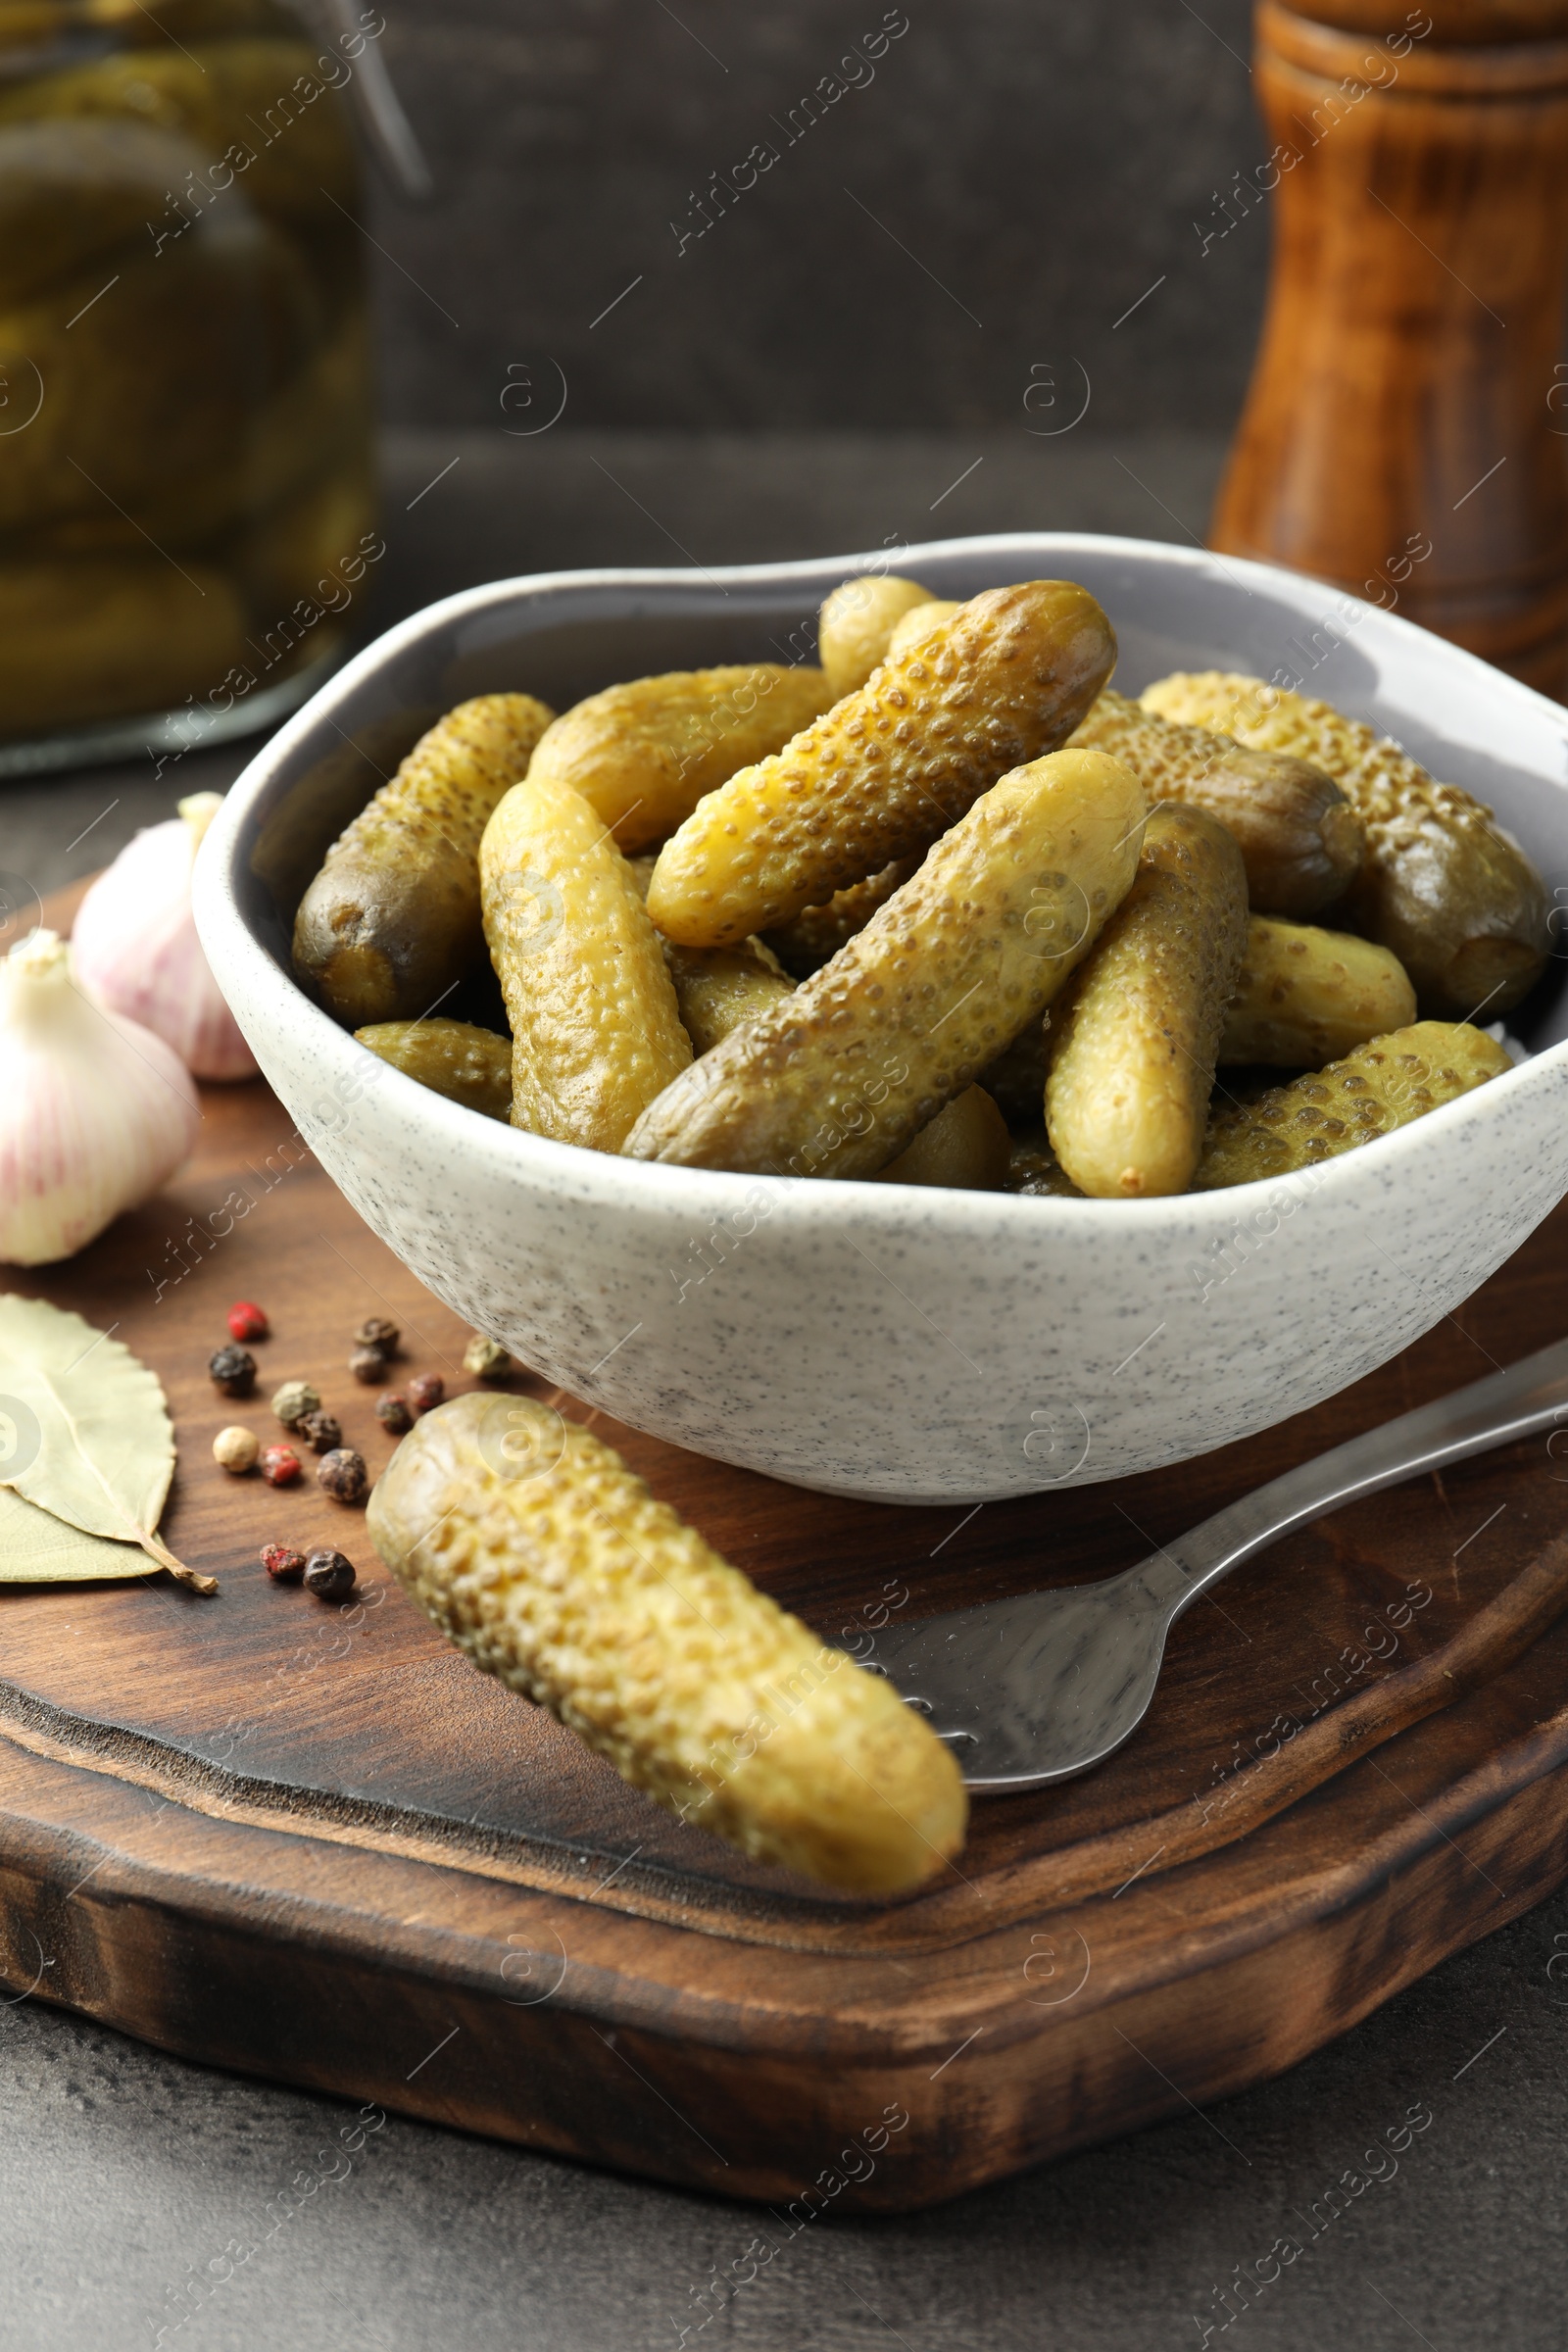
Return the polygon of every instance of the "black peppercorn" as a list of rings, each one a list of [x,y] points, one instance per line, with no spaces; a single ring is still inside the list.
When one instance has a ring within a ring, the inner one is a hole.
[[[397,1437],[407,1434],[413,1425],[413,1418],[406,1400],[395,1392],[386,1394],[377,1400],[374,1410],[376,1418],[389,1433]]]
[[[407,1395],[414,1411],[421,1415],[439,1405],[444,1398],[444,1382],[441,1375],[432,1373],[417,1376],[409,1383]]]
[[[247,1349],[235,1344],[228,1344],[219,1348],[210,1359],[208,1369],[215,1384],[222,1394],[233,1396],[248,1396],[254,1388],[257,1367],[254,1358]]]
[[[316,1453],[323,1454],[341,1446],[342,1434],[339,1422],[325,1410],[318,1408],[307,1412],[293,1425],[295,1434]]]
[[[372,1315],[363,1322],[354,1335],[356,1347],[376,1348],[384,1357],[391,1357],[398,1352],[401,1337],[400,1329],[387,1318]]]
[[[331,1549],[321,1548],[313,1551],[305,1562],[303,1576],[304,1585],[316,1597],[323,1601],[344,1598],[353,1591],[356,1581],[356,1571],[352,1562],[342,1553]]]
[[[354,1448],[338,1447],[325,1453],[318,1465],[317,1477],[323,1492],[335,1500],[348,1504],[358,1503],[364,1498],[368,1484],[367,1467],[363,1457]]]
[[[349,1367],[354,1378],[364,1385],[376,1385],[387,1377],[389,1359],[381,1349],[368,1346],[362,1346],[355,1348],[349,1360]]]

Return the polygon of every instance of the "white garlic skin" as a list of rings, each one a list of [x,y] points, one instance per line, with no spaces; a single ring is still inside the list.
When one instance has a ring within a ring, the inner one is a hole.
[[[188,1155],[202,1118],[193,1082],[176,1053],[148,1029],[92,1002],[74,981],[69,952],[53,933],[37,930],[0,962],[0,1261],[30,1267],[74,1255],[120,1214],[152,1195]]]
[[[100,1003],[150,1029],[172,1047],[194,1076],[210,1080],[236,1080],[256,1075],[258,1066],[214,979],[195,930],[191,905],[191,874],[197,850],[221,800],[216,793],[200,793],[181,801],[177,817],[139,832],[86,893],[73,926],[72,945],[75,979]]]

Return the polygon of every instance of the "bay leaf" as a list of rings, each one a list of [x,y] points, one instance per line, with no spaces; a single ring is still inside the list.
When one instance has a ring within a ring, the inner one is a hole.
[[[85,1534],[8,1489],[0,1488],[0,1584],[124,1579],[156,1574],[160,1564],[134,1545]]]
[[[156,1375],[111,1333],[96,1332],[81,1316],[41,1299],[0,1296],[0,1485],[84,1535],[134,1545],[195,1589],[216,1592],[216,1583],[182,1566],[156,1534],[176,1460],[173,1432],[162,1387]]]

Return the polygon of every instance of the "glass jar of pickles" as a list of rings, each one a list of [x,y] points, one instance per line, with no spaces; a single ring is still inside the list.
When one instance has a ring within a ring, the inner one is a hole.
[[[365,250],[345,92],[383,21],[375,10],[333,4],[324,33],[267,0],[0,0],[0,774],[162,744],[173,749],[267,722],[303,695],[338,650],[382,546],[375,530]]]

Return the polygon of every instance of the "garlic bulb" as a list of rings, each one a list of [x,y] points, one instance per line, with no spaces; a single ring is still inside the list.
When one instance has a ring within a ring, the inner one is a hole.
[[[148,1027],[169,1044],[198,1078],[220,1080],[254,1076],[258,1067],[215,982],[193,924],[190,883],[196,853],[222,797],[206,791],[179,801],[177,817],[139,832],[86,894],[71,934],[76,981],[103,1004]]]
[[[195,1088],[177,1054],[148,1029],[92,1002],[74,983],[69,950],[51,931],[38,930],[18,945],[0,964],[0,1260],[30,1266],[70,1256],[93,1239],[122,1211],[148,1198],[188,1155],[201,1122]]]

